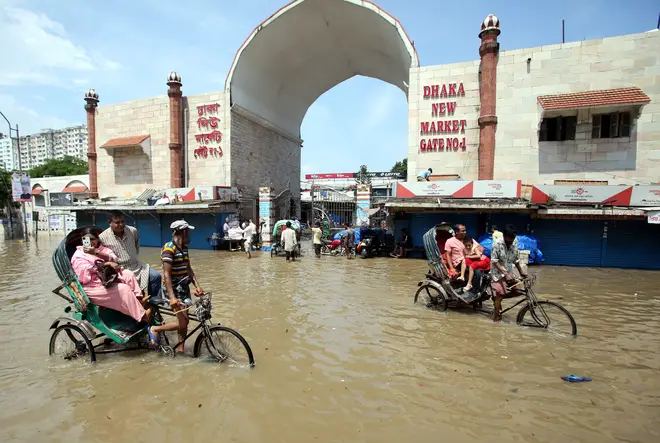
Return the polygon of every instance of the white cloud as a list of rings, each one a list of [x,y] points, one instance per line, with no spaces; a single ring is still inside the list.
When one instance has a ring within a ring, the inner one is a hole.
[[[10,120],[13,128],[18,122],[21,135],[33,133],[45,128],[58,128],[71,125],[68,122],[61,118],[53,116],[42,115],[33,109],[19,104],[12,95],[0,94],[0,108],[7,118]],[[9,130],[3,118],[0,127],[0,132],[5,133]]]
[[[0,12],[0,53],[6,61],[0,73],[0,85],[38,84],[64,87],[68,86],[59,76],[71,72],[87,72],[99,69],[109,70],[121,68],[121,64],[106,59],[100,55],[91,56],[82,46],[76,44],[69,38],[63,25],[52,20],[43,13],[36,13],[29,10],[15,7],[4,7]]]

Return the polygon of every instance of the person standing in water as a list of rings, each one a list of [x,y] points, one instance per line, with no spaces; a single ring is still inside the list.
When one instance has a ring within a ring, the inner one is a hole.
[[[286,229],[283,230],[281,236],[281,242],[284,247],[285,252],[286,256],[286,261],[295,261],[296,255],[297,238],[295,229],[293,229],[291,221],[287,221],[286,225]]]
[[[322,231],[320,227],[320,223],[316,220],[315,225],[312,229],[313,239],[313,245],[316,257],[319,258],[321,257],[322,240],[321,239],[322,235]]]

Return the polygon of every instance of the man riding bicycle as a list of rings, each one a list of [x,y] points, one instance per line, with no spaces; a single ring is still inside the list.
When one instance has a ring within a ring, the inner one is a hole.
[[[491,275],[492,281],[491,285],[494,293],[494,316],[493,320],[498,323],[501,319],[501,300],[510,294],[515,295],[515,289],[508,291],[506,286],[515,284],[516,278],[512,275],[514,264],[523,279],[527,277],[520,265],[516,228],[508,224],[503,233],[503,239],[494,242],[491,253]]]

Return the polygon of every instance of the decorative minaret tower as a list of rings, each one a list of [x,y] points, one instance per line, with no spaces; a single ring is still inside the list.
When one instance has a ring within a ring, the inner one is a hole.
[[[496,106],[496,86],[499,45],[497,38],[500,33],[498,17],[490,13],[482,23],[479,35],[481,42],[479,51],[481,63],[480,99],[481,103],[480,116],[478,120],[480,131],[478,180],[492,180],[494,173],[495,137],[497,123]]]
[[[84,99],[86,103],[85,108],[87,115],[88,145],[88,150],[87,154],[88,160],[88,165],[90,188],[89,196],[93,199],[98,198],[97,158],[95,135],[95,116],[99,101],[99,97],[95,90],[96,89],[89,89],[85,94]]]
[[[172,71],[169,75],[167,79],[170,114],[170,140],[169,144],[170,154],[170,186],[173,188],[181,188],[183,185],[183,176],[182,141],[181,137],[182,119],[181,105],[182,99],[181,84],[181,78],[178,73]]]

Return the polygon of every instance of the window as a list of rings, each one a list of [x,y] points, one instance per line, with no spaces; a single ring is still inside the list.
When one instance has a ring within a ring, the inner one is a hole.
[[[539,141],[556,141],[575,140],[577,121],[577,116],[568,116],[566,117],[544,118],[541,123],[541,128],[539,136]]]
[[[594,115],[592,122],[592,139],[608,138],[629,137],[631,130],[631,116],[630,112],[624,112],[620,113],[617,113]]]

